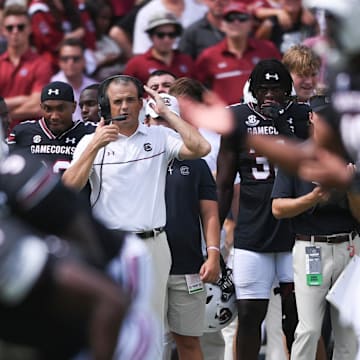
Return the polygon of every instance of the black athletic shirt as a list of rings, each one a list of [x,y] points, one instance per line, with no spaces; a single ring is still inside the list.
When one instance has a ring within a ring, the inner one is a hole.
[[[273,125],[271,120],[267,119],[256,111],[252,104],[242,104],[229,107],[234,113],[236,121],[236,129],[227,139],[226,144],[237,153],[237,169],[241,178],[239,214],[235,234],[234,247],[259,252],[273,252],[290,251],[293,245],[294,238],[290,231],[288,220],[277,221],[273,216],[271,210],[271,193],[275,177],[275,168],[265,157],[251,149],[247,149],[244,144],[245,137],[249,134],[277,135],[278,131]],[[284,116],[297,137],[306,138],[308,129],[309,107],[304,104],[291,103],[287,106]]]
[[[216,193],[216,185],[211,172],[206,162],[203,159],[179,161],[175,159],[169,164],[167,173],[165,194],[166,204],[166,213],[167,217],[166,230],[168,241],[172,256],[172,266],[169,274],[177,275],[198,273],[204,261],[201,244],[200,219],[200,200],[217,200]]]
[[[96,127],[95,123],[78,121],[69,129],[56,137],[47,126],[43,118],[39,120],[32,120],[23,122],[14,127],[8,137],[9,151],[25,149],[28,153],[42,161],[53,165],[53,171],[56,173],[65,171],[71,162],[76,145],[85,134],[89,134],[94,132]]]
[[[333,190],[330,199],[325,203],[317,204],[301,214],[290,219],[293,232],[298,234],[311,235],[327,235],[339,233],[348,233],[358,228],[358,223],[352,216],[349,207],[346,195],[344,192]],[[317,186],[313,183],[304,181],[295,176],[291,176],[279,169],[274,185],[272,193],[272,198],[296,198],[308,194]]]

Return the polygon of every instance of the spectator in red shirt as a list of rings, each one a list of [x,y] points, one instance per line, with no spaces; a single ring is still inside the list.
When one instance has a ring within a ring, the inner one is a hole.
[[[54,72],[58,71],[58,52],[60,43],[65,39],[70,38],[75,38],[83,40],[87,49],[94,49],[96,40],[94,27],[91,34],[90,30],[88,15],[80,0],[62,0],[58,1],[52,0],[30,0],[29,13],[31,17],[31,24],[34,44],[39,53],[44,54],[51,60]],[[94,60],[92,56],[88,63],[93,64]]]
[[[11,128],[21,121],[29,119],[35,119],[41,115],[40,102],[40,95],[42,87],[46,85],[50,80],[52,73],[50,64],[41,56],[39,55],[30,48],[30,40],[31,29],[30,20],[27,12],[27,8],[19,4],[9,5],[4,11],[3,18],[2,30],[8,44],[7,51],[0,56],[0,95],[4,98],[9,110],[10,116],[12,120],[9,127]]]
[[[241,101],[243,94],[243,87],[253,69],[258,61],[262,59],[272,58],[281,59],[281,55],[274,45],[268,41],[250,38],[250,34],[252,29],[252,14],[246,4],[241,2],[232,2],[224,8],[223,13],[222,29],[225,33],[225,39],[215,45],[204,50],[199,56],[196,62],[196,78],[219,95],[227,104],[232,104]]]
[[[81,20],[81,23],[84,28],[85,32],[84,39],[84,43],[86,48],[93,50],[96,48],[96,27],[91,17],[90,12],[86,3],[86,0],[76,0],[75,3],[77,5]]]
[[[114,20],[117,20],[128,14],[134,7],[138,2],[139,1],[131,0],[120,0],[122,1],[114,0],[110,0],[110,3],[113,9]]]
[[[129,60],[124,70],[124,74],[136,77],[142,82],[145,83],[152,72],[156,70],[166,70],[178,77],[192,77],[194,74],[194,63],[191,57],[173,48],[176,38],[182,33],[182,26],[173,13],[161,12],[150,18],[146,31],[149,35],[152,42],[152,47],[143,54],[138,55]]]

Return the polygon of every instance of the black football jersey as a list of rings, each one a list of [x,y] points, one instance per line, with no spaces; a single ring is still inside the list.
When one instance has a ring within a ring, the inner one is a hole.
[[[96,123],[78,121],[74,123],[72,127],[58,136],[54,135],[48,127],[44,119],[23,122],[14,127],[9,135],[7,140],[10,152],[23,149],[34,157],[47,164],[51,164],[55,173],[62,172],[66,170],[72,160],[73,154],[77,144],[84,135],[89,134],[95,131]]]
[[[250,134],[278,135],[278,131],[273,124],[272,120],[265,117],[256,111],[252,104],[242,104],[229,107],[235,115],[236,123],[236,129],[230,137],[228,143],[237,154],[237,170],[241,178],[239,215],[235,233],[235,247],[258,252],[290,251],[293,244],[293,236],[290,232],[289,222],[285,220],[278,221],[273,216],[271,210],[271,193],[276,173],[276,169],[273,164],[269,162],[267,158],[252,149],[246,148],[244,139]],[[287,107],[284,115],[295,135],[305,139],[308,130],[309,108],[306,104],[299,104],[291,102]]]

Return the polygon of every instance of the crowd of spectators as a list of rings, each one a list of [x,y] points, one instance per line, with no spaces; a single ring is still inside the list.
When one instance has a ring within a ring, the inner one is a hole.
[[[1,41],[2,57],[0,61],[1,80],[0,95],[6,99],[14,124],[20,121],[33,119],[39,116],[39,95],[41,88],[51,79],[69,82],[74,89],[76,102],[81,90],[92,82],[100,82],[109,76],[123,73],[135,76],[145,83],[150,73],[156,70],[167,70],[178,76],[194,77],[216,92],[229,104],[241,101],[243,85],[252,69],[259,60],[265,58],[279,58],[288,48],[305,40],[322,36],[324,32],[323,17],[304,8],[301,0],[253,1],[207,0],[200,1],[196,0],[132,0],[119,2],[106,0],[7,0],[2,3],[1,20],[2,26]],[[61,54],[69,47],[78,43],[82,48],[76,56]],[[79,119],[80,112],[75,113],[75,120]]]

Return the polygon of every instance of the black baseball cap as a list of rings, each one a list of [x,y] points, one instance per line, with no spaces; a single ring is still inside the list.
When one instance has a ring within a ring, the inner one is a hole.
[[[70,102],[74,102],[74,95],[73,88],[68,84],[64,82],[58,81],[54,81],[56,82],[52,82],[47,85],[43,87],[41,94],[41,102],[43,102],[47,100],[62,100]]]
[[[310,102],[310,106],[313,112],[322,112],[320,111],[327,109],[330,104],[330,99],[328,96],[324,95],[316,95],[312,97],[311,97],[309,101]]]

